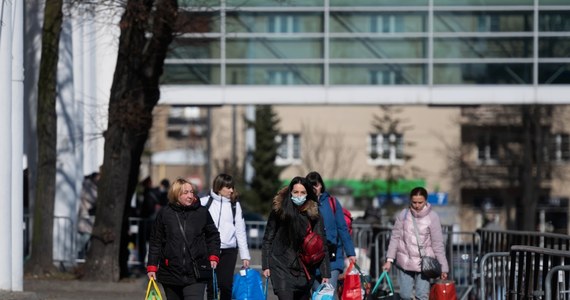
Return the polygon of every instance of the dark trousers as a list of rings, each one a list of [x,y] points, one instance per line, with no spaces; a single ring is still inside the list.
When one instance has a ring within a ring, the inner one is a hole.
[[[279,290],[275,292],[279,300],[306,300],[310,299],[310,290],[305,291],[295,290]]]
[[[233,283],[233,277],[237,259],[238,249],[236,248],[230,248],[228,249],[221,249],[220,259],[216,269],[216,273],[218,286],[220,294],[220,300],[231,300],[232,287]],[[213,299],[213,290],[212,281],[209,281],[207,291],[208,299]]]
[[[207,284],[200,282],[189,285],[183,286],[163,284],[162,285],[165,293],[166,299],[171,300],[194,300],[198,299],[202,300],[204,296],[204,291]]]

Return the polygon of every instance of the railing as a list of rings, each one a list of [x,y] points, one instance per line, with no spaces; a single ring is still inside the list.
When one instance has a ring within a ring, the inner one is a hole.
[[[570,265],[561,265],[553,268],[548,272],[545,281],[545,299],[549,300],[554,299],[558,300],[567,299],[570,292],[570,286],[569,282],[570,278]],[[553,288],[553,283],[554,285],[555,297],[552,292]]]
[[[509,252],[492,252],[484,255],[481,260],[479,270],[481,270],[480,275],[478,278],[479,292],[479,299],[494,300],[500,300],[505,299],[506,292],[506,288],[508,281],[508,274],[510,267]]]

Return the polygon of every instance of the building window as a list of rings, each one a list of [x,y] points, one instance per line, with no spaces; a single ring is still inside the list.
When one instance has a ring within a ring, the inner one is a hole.
[[[370,79],[370,83],[374,85],[393,85],[400,81],[399,78],[399,71],[389,70],[370,70],[369,73]]]
[[[268,25],[269,26],[268,31],[272,33],[292,33],[300,31],[299,25],[299,21],[297,16],[285,15],[272,15],[274,16],[269,16],[269,20]]]
[[[552,161],[557,162],[566,162],[570,160],[570,134],[565,134],[559,133],[553,135],[552,139],[551,152]]]
[[[500,31],[500,19],[498,15],[480,15],[478,18],[478,31],[481,32],[495,32]]]
[[[495,164],[498,159],[498,144],[496,136],[488,134],[479,137],[477,145],[477,156],[479,164]]]
[[[295,76],[293,71],[284,70],[280,70],[278,71],[267,71],[268,77],[268,84],[271,85],[290,85],[294,84],[294,80]]]
[[[403,32],[403,23],[402,16],[396,15],[376,15],[371,17],[371,21],[370,24],[371,28],[371,32],[391,33],[398,32]]]
[[[294,133],[287,134],[281,134],[275,137],[278,144],[276,163],[278,165],[282,165],[299,164],[301,161],[301,155],[300,134]]]
[[[389,134],[370,134],[368,143],[369,153],[369,162],[376,165],[384,165],[403,164],[404,160],[404,151],[403,134],[391,133]]]

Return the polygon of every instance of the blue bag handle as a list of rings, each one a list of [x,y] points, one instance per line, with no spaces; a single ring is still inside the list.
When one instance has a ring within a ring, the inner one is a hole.
[[[213,290],[213,300],[217,300],[218,299],[217,292],[217,277],[215,271],[216,270],[212,268],[212,272]]]
[[[269,280],[269,277],[266,277],[264,289],[264,292],[265,300],[267,300],[267,292]]]

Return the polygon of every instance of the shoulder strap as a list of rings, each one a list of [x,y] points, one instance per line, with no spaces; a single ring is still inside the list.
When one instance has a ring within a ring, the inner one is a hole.
[[[213,201],[213,198],[210,194],[207,204],[204,206],[208,209],[209,209]]]
[[[236,205],[237,201],[236,199],[236,201],[232,201],[231,204],[232,213],[233,219],[233,225],[235,226],[236,211],[237,203]]]
[[[336,214],[336,199],[334,197],[330,196],[329,197],[329,202],[333,212],[333,214]]]
[[[415,217],[413,215],[411,216],[413,223],[414,227],[414,231],[416,238],[416,239],[418,246],[419,253],[421,258],[424,256],[422,252],[422,247],[420,246],[420,242],[418,234],[418,229]]]

